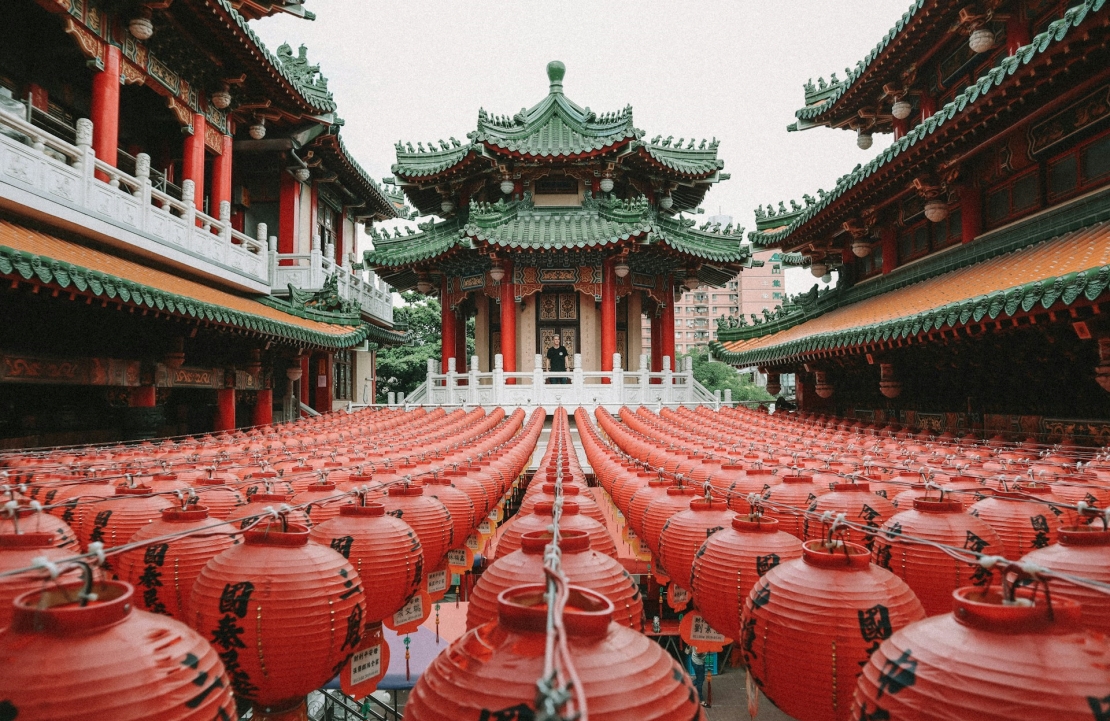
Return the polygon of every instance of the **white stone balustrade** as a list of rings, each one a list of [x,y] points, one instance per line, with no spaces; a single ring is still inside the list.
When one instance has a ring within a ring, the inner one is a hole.
[[[318,248],[318,243],[314,243],[314,247],[309,253],[273,254],[271,260],[271,276],[274,295],[287,295],[290,283],[300,290],[317,291],[322,289],[327,278],[333,274],[338,276],[338,289],[342,299],[356,301],[362,313],[391,324],[393,319],[392,292],[388,285],[379,279],[372,271],[356,270],[336,264],[329,255]]]

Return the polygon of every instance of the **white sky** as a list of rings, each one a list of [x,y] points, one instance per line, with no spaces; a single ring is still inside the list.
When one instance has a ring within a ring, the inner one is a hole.
[[[719,152],[732,179],[716,185],[703,202],[707,214],[726,213],[751,230],[756,206],[831,189],[837,178],[889,145],[889,136],[878,136],[871,150],[858,150],[853,133],[820,128],[790,134],[785,129],[804,102],[802,85],[809,79],[836,72],[840,78],[872,49],[908,7],[908,0],[738,0],[676,3],[655,1],[545,2],[309,0],[306,6],[318,16],[312,23],[284,15],[251,23],[272,52],[283,42],[307,45],[310,63],[319,64],[338,103],[346,145],[376,180],[390,174],[396,140],[429,142],[454,136],[464,143],[466,133],[475,129],[479,106],[495,114],[512,114],[541,100],[548,92],[545,63],[556,58],[567,64],[564,92],[571,99],[600,113],[633,105],[635,125],[651,136],[719,138]],[[788,276],[788,292],[803,290],[814,282],[806,270]]]

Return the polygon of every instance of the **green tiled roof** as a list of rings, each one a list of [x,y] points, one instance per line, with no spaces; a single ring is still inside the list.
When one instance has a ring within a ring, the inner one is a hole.
[[[376,249],[365,253],[365,261],[369,266],[394,268],[437,257],[457,247],[474,248],[473,240],[513,249],[575,249],[610,245],[635,236],[641,236],[646,244],[661,243],[683,254],[712,262],[743,263],[750,259],[750,247],[742,244],[743,230],[695,228],[694,221],[660,215],[642,198],[632,201],[597,201],[587,197],[582,207],[564,208],[534,208],[527,202],[484,204],[472,203],[466,220],[421,224],[421,233],[388,236],[371,229]]]
[[[700,146],[695,147],[695,140],[691,139],[686,147],[678,147],[686,139],[680,139],[678,144],[670,145],[671,137],[661,143],[656,139],[649,143],[638,142],[632,143],[632,148],[646,154],[652,160],[672,170],[685,175],[704,175],[713,173],[724,167],[724,162],[717,157],[718,140],[709,141],[702,140]]]
[[[415,150],[410,142],[406,145],[400,142],[396,143],[397,161],[391,168],[392,172],[399,176],[412,179],[433,176],[456,165],[470,154],[482,152],[472,144],[461,145],[452,137],[450,147],[435,149],[430,147],[426,151],[421,142]]]
[[[1065,38],[1071,29],[1080,25],[1090,14],[1103,10],[1106,0],[1088,0],[1067,10],[1061,18],[1050,24],[1046,30],[1034,37],[1030,43],[1016,50],[1014,54],[1006,57],[928,119],[915,127],[868,163],[860,166],[841,178],[831,192],[821,195],[821,199],[809,205],[784,228],[771,232],[752,231],[748,237],[755,245],[768,246],[781,244],[798,228],[816,216],[860,182],[878,171],[901,154],[942,127],[946,123],[988,95],[1021,67]]]

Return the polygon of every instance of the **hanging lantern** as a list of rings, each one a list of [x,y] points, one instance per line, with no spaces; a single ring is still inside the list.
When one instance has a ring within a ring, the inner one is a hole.
[[[603,525],[607,522],[605,514],[589,492],[583,494],[579,487],[564,482],[562,489],[563,497],[578,504],[580,514],[586,515]],[[532,512],[537,502],[556,500],[554,483],[545,483],[539,486],[531,485],[517,512],[521,516]]]
[[[292,497],[282,493],[256,493],[248,497],[250,502],[235,509],[227,516],[227,521],[239,521],[238,525],[240,529],[246,529],[257,522],[259,516],[271,516],[276,512],[281,511],[285,512],[289,521],[311,527],[311,522],[306,513],[301,509],[293,509],[288,507]]]
[[[610,556],[590,549],[590,535],[580,530],[561,530],[559,547],[561,551],[561,567],[569,583],[595,591],[610,600],[614,605],[613,620],[622,625],[641,631],[643,608],[638,586],[634,583],[620,562]],[[544,553],[553,536],[547,531],[533,531],[523,535],[520,549],[498,559],[484,570],[478,579],[470,598],[466,623],[469,630],[496,618],[498,595],[515,586],[543,583],[545,578],[544,567]]]
[[[970,33],[969,40],[969,48],[976,54],[986,52],[994,46],[995,42],[995,35],[993,31],[986,27],[980,27]]]
[[[387,514],[381,503],[368,503],[363,506],[342,506],[338,516],[310,529],[310,539],[318,544],[330,547],[344,556],[373,591],[367,594],[364,614],[368,624],[379,622],[400,610],[419,588],[424,569],[423,554],[419,540],[412,528],[402,520]]]
[[[659,203],[659,207],[663,210],[668,210],[673,207],[673,198],[671,194],[666,194],[661,197]]]
[[[441,211],[446,214],[451,212],[456,208],[455,203],[452,199],[448,198],[444,198],[441,202]]]
[[[939,199],[932,199],[926,201],[924,208],[924,213],[927,219],[934,223],[944,220],[948,215],[948,207],[946,201]]]
[[[196,491],[200,499],[200,503],[208,509],[209,515],[213,518],[222,520],[227,518],[235,509],[246,504],[246,500],[238,490],[226,484],[222,479],[213,477],[199,479],[196,483]],[[210,470],[209,475],[215,475]]]
[[[130,20],[128,25],[128,29],[131,35],[138,40],[143,41],[149,40],[154,35],[154,29],[152,21],[152,12],[150,8],[144,6],[140,8],[138,15]]]
[[[758,580],[776,565],[802,557],[802,544],[800,540],[780,530],[778,520],[756,516],[736,514],[728,527],[715,533],[704,542],[693,561],[691,583],[695,604],[701,614],[712,627],[733,640],[740,639],[740,619],[743,603]]]
[[[311,171],[307,168],[298,168],[293,171],[293,175],[297,181],[304,183],[307,182],[311,179]]]
[[[892,363],[880,363],[880,379],[879,388],[883,396],[889,399],[893,399],[901,395],[902,389],[902,383],[894,378],[895,376]]]
[[[828,272],[828,267],[826,263],[814,261],[811,266],[811,273],[814,277],[821,278]]]
[[[438,499],[424,493],[425,489],[422,485],[397,484],[390,487],[385,498],[380,501],[389,514],[399,518],[412,527],[420,540],[424,555],[425,569],[434,569],[443,561],[448,550],[455,547],[453,529],[453,521],[447,507]]]
[[[630,268],[626,260],[623,256],[617,260],[614,266],[614,272],[617,278],[623,278],[629,276]]]
[[[740,648],[750,674],[773,703],[786,714],[807,721],[849,721],[852,696],[862,665],[873,651],[894,632],[926,617],[922,606],[907,585],[895,575],[870,563],[868,550],[853,543],[837,543],[827,546],[817,540],[804,543],[802,558],[780,564],[766,573],[756,584],[744,604],[741,626]]]
[[[249,134],[252,139],[257,140],[265,139],[266,133],[265,119],[260,117],[255,119],[255,121],[249,128]]]
[[[108,548],[124,544],[142,527],[160,518],[163,510],[172,507],[171,502],[164,497],[151,495],[151,488],[144,486],[117,488],[113,497],[90,504],[77,531],[82,547],[87,548],[90,542],[101,542]],[[104,564],[111,569],[112,559]]]
[[[1098,338],[1098,347],[1100,364],[1095,367],[1096,376],[1096,380],[1100,386],[1106,391],[1110,391],[1110,336]]]
[[[696,271],[687,271],[687,274],[683,281],[683,285],[689,290],[692,291],[696,290],[700,287],[701,283],[696,275]]]
[[[0,533],[0,573],[11,571],[32,566],[36,558],[42,558],[52,562],[74,556],[73,552],[56,547],[54,533],[36,533],[28,532],[19,534],[11,533]],[[0,576],[0,629],[7,627],[10,623],[14,612],[13,601],[20,595],[43,588],[47,578],[41,570],[10,576]],[[67,576],[65,580],[73,580],[71,576]]]
[[[673,486],[671,482],[657,477],[648,481],[646,486],[638,486],[627,502],[627,508],[623,511],[628,525],[636,534],[639,538],[644,539],[645,533],[643,525],[647,508],[656,500],[667,495],[667,489]],[[655,476],[658,474],[649,474]]]
[[[80,545],[77,535],[66,521],[52,514],[25,505],[20,505],[13,509],[0,509],[0,534],[19,534],[45,533],[50,534],[56,547],[73,551],[80,549]]]
[[[499,283],[505,278],[505,270],[499,262],[495,262],[492,266],[489,272],[490,277],[495,283]]]
[[[864,526],[874,530],[864,531],[854,529],[838,530],[844,540],[871,548],[873,544],[874,535],[886,520],[898,511],[888,500],[872,492],[869,483],[836,483],[830,492],[821,496],[811,505],[809,510],[817,514],[829,512],[833,515],[844,513],[847,520]],[[831,529],[826,524],[808,515],[803,522],[803,531],[807,540],[822,540]]]
[[[697,492],[692,487],[668,487],[664,495],[660,495],[648,505],[644,512],[642,537],[654,557],[658,558],[660,553],[660,538],[667,523],[675,514],[690,508],[690,503],[697,497]]]
[[[236,697],[250,701],[265,714],[303,705],[305,696],[331,679],[360,643],[365,621],[366,600],[360,577],[340,552],[310,541],[307,527],[281,522],[266,523],[244,534],[244,543],[229,548],[209,562],[196,581],[189,604],[191,625],[212,641],[225,662]]]
[[[660,570],[685,590],[690,588],[691,572],[695,556],[704,543],[715,533],[730,526],[735,515],[724,501],[704,499],[692,499],[687,508],[671,516],[660,534],[658,560]]]
[[[799,509],[805,509],[815,502],[817,498],[830,492],[829,485],[816,482],[813,476],[784,476],[781,483],[770,488],[763,496],[763,518],[779,520],[779,530],[801,539],[805,538],[804,529],[807,517]]]
[[[87,587],[76,583],[25,594],[16,600],[11,626],[0,634],[0,707],[8,718],[23,721],[48,721],[79,717],[117,721],[142,721],[153,718],[168,721],[211,721],[218,718],[237,719],[230,679],[218,655],[203,637],[179,621],[135,609],[134,591],[129,584],[106,580]],[[97,600],[86,605],[77,599],[88,590]]]
[[[453,527],[452,537],[453,541],[452,548],[458,548],[477,526],[480,520],[471,497],[458,488],[454,486],[449,478],[437,475],[431,478],[426,479],[426,494],[440,501],[449,511]]]
[[[338,490],[335,484],[329,481],[322,481],[309,485],[306,489],[294,495],[290,503],[296,506],[304,506],[305,515],[309,518],[313,526],[338,516],[341,508],[354,502],[350,496],[340,498],[342,492]]]
[[[965,512],[960,501],[915,499],[911,508],[895,514],[887,520],[875,538],[872,560],[876,564],[891,571],[907,583],[920,600],[928,616],[949,613],[952,607],[952,592],[958,588],[972,585],[981,586],[991,582],[993,574],[976,563],[962,561],[935,547],[905,540],[904,537],[919,538],[988,555],[996,555],[1002,552],[1001,539],[987,523]]]
[[[900,98],[892,104],[892,108],[891,112],[894,118],[901,120],[907,119],[910,115],[912,111],[912,104],[903,98]]]
[[[601,178],[599,183],[599,187],[602,192],[608,193],[612,191],[614,187],[614,182],[612,178],[607,175]]]
[[[506,176],[501,180],[499,188],[503,194],[507,195],[511,195],[515,188],[515,184],[511,178]]]
[[[857,147],[866,150],[873,146],[873,137],[871,132],[864,131],[862,128],[857,131]]]
[[[547,615],[543,585],[529,585],[506,590],[498,599],[498,620],[471,630],[434,659],[412,690],[405,708],[406,721],[485,721],[496,718],[523,719],[535,716],[536,679],[543,677]],[[577,672],[592,717],[600,719],[634,717],[639,721],[703,719],[697,695],[687,675],[663,648],[640,633],[613,622],[613,604],[601,594],[572,585],[564,614],[567,653]]]
[[[115,564],[118,577],[133,585],[137,592],[136,602],[146,611],[162,614],[188,622],[186,606],[196,579],[210,560],[237,542],[228,533],[230,527],[213,527],[210,533],[188,535],[168,542],[157,542],[127,551],[119,555]],[[206,508],[193,506],[186,510],[170,508],[163,511],[160,519],[146,525],[133,535],[128,543],[135,543],[214,526]]]
[[[857,239],[852,241],[850,248],[853,255],[860,258],[867,257],[871,252],[871,243],[866,239]]]
[[[1007,721],[1014,719],[1097,719],[1105,712],[1110,662],[1110,643],[1105,636],[1082,629],[1078,604],[1058,596],[1054,585],[1050,600],[1021,588],[1006,602],[999,591],[965,587],[954,593],[954,612],[909,625],[885,639],[863,668],[851,709],[851,719],[893,719]]]
[[[423,273],[418,276],[418,281],[416,287],[417,291],[426,295],[431,294],[435,289],[433,284],[432,284],[428,275]]]
[[[1058,543],[1030,552],[1020,559],[1022,563],[1033,563],[1061,573],[1065,573],[1110,585],[1110,531],[1089,526],[1074,526],[1060,529]],[[1110,607],[1105,593],[1083,586],[1064,581],[1052,584],[1052,599],[1063,598],[1077,602],[1081,606],[1082,624],[1087,628],[1110,635]]]
[[[827,380],[827,371],[815,371],[815,391],[818,396],[823,399],[828,399],[834,394],[834,386]]]
[[[766,374],[767,378],[766,389],[769,394],[773,396],[777,396],[781,390],[780,372],[768,371]]]
[[[1056,542],[1059,524],[1051,507],[1047,504],[1031,499],[1027,488],[1020,491],[996,491],[993,495],[975,503],[967,511],[981,519],[996,531],[1002,543],[1002,555],[1010,559],[1020,558],[1027,553]]]
[[[220,90],[213,93],[211,97],[212,104],[218,109],[222,110],[229,107],[232,99],[227,84],[223,84]]]
[[[552,524],[554,504],[548,501],[541,501],[536,503],[532,514],[514,516],[503,528],[497,543],[493,559],[499,559],[519,549],[521,545],[523,535],[531,531],[545,531]],[[615,558],[619,556],[612,537],[605,526],[590,518],[581,514],[577,502],[567,500],[563,504],[560,526],[560,530],[584,530],[590,537],[592,548]]]

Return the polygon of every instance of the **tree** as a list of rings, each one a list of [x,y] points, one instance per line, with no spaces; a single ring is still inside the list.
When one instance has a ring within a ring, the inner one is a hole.
[[[719,390],[731,389],[733,401],[773,401],[773,397],[765,389],[747,380],[733,367],[720,361],[708,360],[705,353],[692,352],[685,355],[678,355],[678,367],[682,368],[686,357],[693,357],[693,370],[695,379],[711,392]]]
[[[379,350],[377,356],[377,402],[385,402],[390,392],[409,394],[425,381],[427,372],[427,360],[433,359],[439,362],[441,351],[442,332],[441,323],[441,306],[438,298],[422,295],[413,291],[406,291],[401,294],[405,304],[394,309],[394,320],[396,325],[407,325],[410,336],[410,345],[389,347]],[[468,356],[474,354],[473,329],[474,320],[469,318],[466,325]]]

